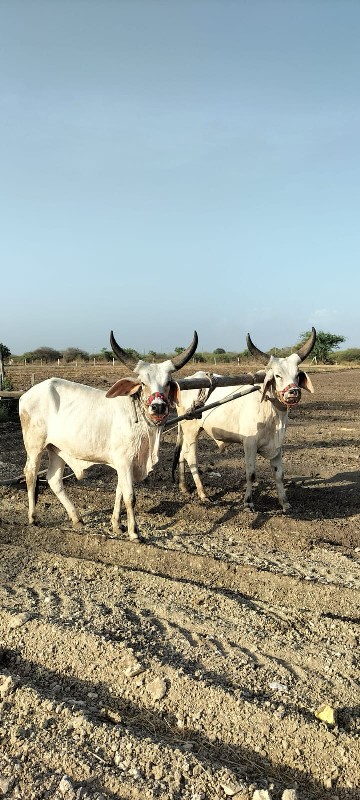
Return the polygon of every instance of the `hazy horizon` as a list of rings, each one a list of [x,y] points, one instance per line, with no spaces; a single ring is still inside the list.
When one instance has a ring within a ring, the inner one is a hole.
[[[70,0],[4,0],[0,5],[1,211],[1,311],[0,340],[16,354],[48,344],[57,350],[75,346],[93,353],[107,347],[111,328],[122,347],[145,351],[169,352],[190,342],[195,328],[199,333],[199,351],[242,351],[248,330],[261,349],[286,346],[312,327],[347,337],[343,348],[360,346],[359,294],[360,104],[360,4],[338,0],[252,0],[130,0]]]

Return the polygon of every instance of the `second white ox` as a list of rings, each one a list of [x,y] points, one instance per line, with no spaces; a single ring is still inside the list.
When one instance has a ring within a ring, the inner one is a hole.
[[[157,462],[161,431],[178,391],[177,384],[171,380],[172,373],[186,364],[196,350],[198,338],[195,330],[192,342],[187,349],[171,359],[159,364],[138,362],[119,346],[111,333],[111,344],[116,357],[133,367],[137,377],[121,378],[106,393],[95,388],[58,378],[51,378],[34,386],[22,395],[19,402],[19,411],[27,459],[24,471],[26,479],[29,505],[29,524],[36,524],[37,479],[42,453],[46,448],[49,459],[47,478],[49,485],[65,509],[74,526],[80,525],[82,521],[76,509],[64,490],[63,477],[65,463],[69,465],[78,479],[83,478],[84,470],[96,463],[109,465],[117,471],[118,480],[114,507],[111,520],[114,534],[120,533],[120,516],[122,499],[126,505],[128,534],[130,539],[138,539],[138,528],[135,517],[135,496],[133,483],[144,479]]]
[[[297,367],[309,355],[315,343],[316,332],[313,327],[311,335],[298,351],[285,358],[274,357],[257,349],[248,334],[247,341],[249,352],[266,367],[265,378],[260,390],[231,401],[202,414],[200,419],[182,420],[178,425],[178,434],[173,463],[173,480],[177,464],[179,468],[179,490],[186,495],[188,491],[185,479],[185,462],[187,462],[193,478],[199,498],[204,502],[208,501],[198,470],[197,440],[202,429],[216,442],[222,452],[229,443],[242,442],[245,456],[246,474],[246,489],[244,499],[245,509],[254,510],[252,495],[253,484],[256,479],[256,459],[257,453],[270,461],[275,479],[279,501],[285,513],[290,507],[283,482],[282,448],[288,420],[288,409],[300,401],[302,388],[313,393],[313,387],[309,376]],[[179,416],[185,413],[197,399],[197,390],[187,390],[181,392],[177,410]],[[238,386],[213,389],[209,402],[214,403],[239,390]],[[207,373],[197,372],[196,377],[204,377]]]

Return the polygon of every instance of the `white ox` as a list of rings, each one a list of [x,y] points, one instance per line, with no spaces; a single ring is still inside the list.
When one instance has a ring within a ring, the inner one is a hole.
[[[106,392],[88,386],[57,378],[51,378],[34,386],[22,395],[19,402],[19,411],[27,459],[24,471],[27,486],[29,506],[29,524],[36,524],[37,479],[42,453],[47,450],[49,460],[47,479],[51,488],[64,507],[74,526],[82,524],[81,518],[65,491],[63,481],[65,462],[72,469],[78,479],[83,478],[84,470],[95,464],[105,464],[114,468],[118,476],[115,503],[111,519],[113,533],[120,533],[121,504],[123,499],[126,507],[129,539],[138,539],[138,528],[135,517],[135,496],[133,483],[144,479],[157,462],[161,431],[178,392],[177,384],[171,380],[171,374],[186,364],[196,350],[198,338],[195,330],[193,340],[188,348],[170,360],[157,364],[134,360],[117,343],[111,331],[110,339],[113,351],[120,360],[133,366],[137,377],[121,378]]]
[[[309,377],[305,372],[298,369],[300,362],[306,358],[314,346],[316,338],[316,332],[313,327],[311,335],[298,351],[285,358],[274,357],[257,349],[247,334],[248,348],[252,355],[266,365],[265,378],[260,390],[231,401],[202,414],[201,418],[185,420],[178,423],[178,434],[173,463],[173,480],[177,465],[179,465],[179,490],[186,495],[188,491],[185,479],[185,461],[187,463],[192,475],[199,498],[204,502],[208,501],[198,470],[197,440],[201,430],[205,431],[217,444],[222,452],[229,443],[242,443],[245,457],[246,473],[246,489],[244,499],[245,509],[254,510],[252,492],[253,484],[256,479],[256,459],[257,453],[270,461],[275,479],[279,501],[284,512],[290,508],[283,481],[282,448],[288,420],[288,409],[300,401],[302,388],[313,393],[313,387]],[[197,398],[197,390],[181,391],[177,410],[179,416],[187,412]],[[212,392],[209,402],[213,403],[239,390],[238,386],[215,388]],[[196,377],[203,377],[207,373],[197,372]]]

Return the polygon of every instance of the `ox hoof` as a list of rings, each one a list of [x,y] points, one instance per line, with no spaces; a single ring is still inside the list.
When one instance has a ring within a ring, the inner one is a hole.
[[[291,505],[288,503],[287,503],[283,505],[283,509],[282,509],[284,514],[285,514],[289,511],[291,510]]]
[[[120,525],[118,526],[112,526],[112,533],[114,537],[118,537],[121,534],[125,532],[125,527],[124,525]]]
[[[191,492],[189,488],[187,487],[179,487],[179,490],[181,494],[185,497],[189,497],[191,494]]]
[[[129,537],[130,541],[141,541],[141,537],[136,533],[131,533],[133,534],[129,534]]]
[[[81,518],[73,522],[73,528],[76,529],[81,529],[84,525],[85,524],[83,520]]]
[[[255,512],[255,508],[253,504],[254,503],[247,503],[244,505],[244,509],[246,512],[253,513]]]
[[[199,498],[202,504],[205,505],[210,505],[212,501],[210,499],[208,496],[204,495],[205,496],[199,496]]]

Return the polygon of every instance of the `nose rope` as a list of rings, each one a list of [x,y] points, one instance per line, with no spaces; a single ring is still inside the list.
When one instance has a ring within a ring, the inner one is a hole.
[[[168,400],[164,394],[159,392],[155,392],[147,398],[147,405],[150,407],[155,400],[159,400],[161,402],[165,403],[166,406],[168,406]]]
[[[293,382],[294,383],[291,383],[283,389],[281,393],[283,394],[291,389],[295,389],[296,391],[300,391],[298,385]]]

